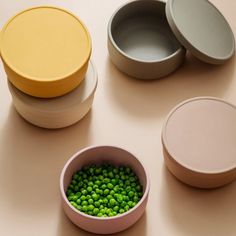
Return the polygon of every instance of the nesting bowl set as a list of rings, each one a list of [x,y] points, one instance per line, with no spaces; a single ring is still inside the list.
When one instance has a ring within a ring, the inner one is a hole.
[[[36,7],[24,11],[11,18],[5,25],[2,30],[0,36],[0,47],[2,60],[8,79],[8,85],[13,99],[13,103],[19,114],[32,124],[45,128],[62,128],[73,124],[80,120],[90,109],[93,101],[93,97],[97,86],[97,73],[95,68],[90,59],[92,47],[89,33],[85,25],[73,14],[65,10],[54,7]]]
[[[97,74],[95,66],[90,59],[92,47],[89,33],[86,27],[77,16],[63,9],[45,6],[32,8],[19,13],[8,21],[0,33],[0,50],[3,63],[8,79],[8,85],[15,108],[21,116],[31,123],[39,127],[55,129],[69,126],[77,122],[85,116],[91,108],[97,85]],[[235,47],[234,36],[230,27],[223,15],[207,0],[168,0],[167,3],[157,0],[139,0],[129,2],[120,7],[112,16],[108,24],[108,50],[111,60],[119,70],[135,78],[147,80],[160,78],[168,75],[173,72],[183,64],[187,49],[199,59],[207,63],[217,65],[223,64],[234,55]],[[135,223],[143,214],[147,204],[150,187],[150,180],[147,171],[140,161],[132,154],[121,148],[109,146],[95,146],[81,150],[70,158],[62,170],[60,180],[60,190],[63,208],[66,214],[74,224],[87,231],[99,234],[112,234],[126,229]],[[207,97],[198,97],[183,102],[175,107],[169,114],[163,126],[162,135],[163,154],[166,166],[175,177],[190,186],[207,189],[220,187],[231,182],[236,179],[236,124],[236,107],[232,104],[217,98]],[[115,166],[123,165],[131,167],[137,175],[143,188],[143,196],[135,207],[120,215],[111,217],[99,217],[88,215],[78,210],[71,205],[66,195],[66,191],[75,172],[87,165],[95,164],[99,165],[105,161]]]

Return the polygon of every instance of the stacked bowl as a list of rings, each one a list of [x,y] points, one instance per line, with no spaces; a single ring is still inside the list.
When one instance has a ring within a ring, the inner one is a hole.
[[[10,19],[3,28],[0,35],[0,52],[3,63],[8,79],[8,84],[13,100],[13,104],[20,115],[32,124],[45,128],[62,128],[73,124],[80,120],[91,108],[97,84],[97,73],[95,67],[90,61],[91,52],[92,48],[90,35],[86,27],[79,18],[64,9],[54,7],[42,6],[25,10]]]

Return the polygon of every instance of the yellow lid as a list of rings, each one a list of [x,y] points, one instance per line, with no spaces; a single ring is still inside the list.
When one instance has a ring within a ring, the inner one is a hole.
[[[30,89],[26,89],[27,91],[23,88],[27,83],[34,88],[38,86],[42,86],[46,83],[60,81],[67,78],[67,83],[70,83],[69,77],[77,73],[89,60],[91,53],[91,40],[88,32],[85,26],[77,17],[63,9],[52,7],[43,6],[29,9],[18,14],[9,20],[2,30],[0,37],[0,46],[1,56],[5,65],[10,68],[5,67],[9,78],[18,88],[24,92],[29,93]],[[19,87],[19,85],[21,78],[24,85]],[[79,83],[73,83],[76,87]],[[34,96],[40,96],[38,93]],[[49,90],[53,90],[52,86]],[[49,93],[48,97],[52,97]],[[60,93],[54,96],[61,95]],[[74,87],[69,89],[71,91]]]

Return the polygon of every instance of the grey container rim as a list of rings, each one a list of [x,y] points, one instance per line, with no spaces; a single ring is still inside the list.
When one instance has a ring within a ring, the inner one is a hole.
[[[96,219],[102,221],[112,221],[116,219],[122,218],[122,217],[131,213],[139,207],[145,200],[148,197],[150,189],[150,179],[149,174],[147,170],[140,159],[139,159],[133,154],[125,149],[122,148],[117,146],[109,145],[93,145],[82,149],[77,152],[67,161],[62,170],[60,176],[60,190],[62,198],[63,198],[72,211],[85,217],[89,219]],[[140,163],[144,170],[146,178],[146,188],[144,193],[142,197],[138,203],[131,209],[126,212],[121,214],[117,216],[109,217],[101,217],[91,216],[84,213],[72,207],[67,198],[63,187],[64,183],[63,184],[64,176],[65,172],[69,165],[76,157],[82,153],[83,153],[92,149],[96,149],[99,148],[114,148],[119,150],[124,151],[131,155]]]
[[[139,63],[149,64],[153,64],[161,62],[165,62],[165,61],[174,57],[178,54],[183,50],[185,50],[185,49],[181,43],[180,43],[176,37],[176,39],[179,43],[180,45],[180,47],[172,54],[162,59],[157,60],[153,60],[147,61],[138,59],[131,56],[127,54],[122,50],[120,49],[114,40],[111,31],[111,25],[116,14],[123,8],[135,2],[139,2],[141,1],[145,2],[145,0],[132,0],[132,1],[122,4],[112,15],[107,26],[108,38],[117,51],[123,56],[126,57],[126,58]],[[147,0],[149,1],[158,2],[162,3],[166,5],[166,2],[162,0]]]
[[[233,104],[222,99],[216,97],[208,96],[199,96],[201,97],[196,97],[188,99],[178,104],[170,111],[165,120],[162,127],[161,136],[161,140],[164,148],[168,154],[171,159],[178,164],[183,167],[193,172],[201,174],[213,175],[218,174],[224,174],[224,173],[232,171],[236,169],[236,163],[234,166],[218,171],[204,171],[192,168],[187,165],[180,162],[180,161],[173,157],[173,156],[169,150],[166,145],[166,140],[165,133],[166,127],[170,118],[174,113],[177,110],[184,105],[191,102],[199,100],[212,100],[221,102],[232,107],[236,110],[236,106]]]
[[[200,60],[207,63],[215,65],[219,65],[224,63],[235,55],[235,38],[231,27],[227,20],[226,20],[224,16],[215,5],[213,5],[210,1],[206,0],[213,8],[215,8],[222,17],[228,26],[231,31],[231,35],[233,40],[233,45],[231,53],[226,57],[221,57],[215,58],[217,57],[212,57],[202,52],[194,46],[187,40],[176,25],[175,23],[172,5],[174,0],[167,0],[166,5],[166,14],[167,20],[170,26],[172,31],[181,45],[182,45],[188,50],[196,57]]]

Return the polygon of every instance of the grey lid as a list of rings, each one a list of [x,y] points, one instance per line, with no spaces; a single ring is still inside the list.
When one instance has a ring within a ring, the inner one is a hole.
[[[234,55],[235,47],[235,42],[233,33],[228,23],[224,17],[219,11],[216,7],[206,0],[168,0],[166,6],[166,13],[167,19],[171,28],[175,35],[182,45],[188,49],[191,53],[199,59],[205,62],[212,64],[222,64],[229,59]]]

